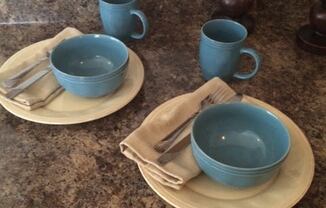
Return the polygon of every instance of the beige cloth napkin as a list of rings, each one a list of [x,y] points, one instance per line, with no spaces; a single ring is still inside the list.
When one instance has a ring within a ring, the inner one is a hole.
[[[41,107],[47,104],[58,95],[63,91],[57,82],[52,72],[50,72],[42,78],[13,99],[8,99],[4,96],[9,90],[5,88],[0,84],[0,95],[8,101],[26,110],[33,110],[37,108]],[[83,34],[75,28],[68,27],[66,28],[44,44],[42,46],[39,51],[33,51],[29,54],[26,53],[25,57],[17,63],[13,63],[10,69],[3,72],[0,71],[0,83],[2,83],[2,81],[15,74],[26,67],[36,62],[42,58],[46,56],[47,52],[51,50],[63,40],[69,38]],[[22,82],[30,77],[40,70],[49,67],[49,62],[50,61],[46,60],[36,67],[25,76],[20,82]]]
[[[164,165],[161,165],[155,160],[161,155],[152,148],[156,143],[166,136],[200,109],[201,101],[221,87],[228,89],[225,98],[228,99],[232,97],[235,93],[228,85],[218,78],[214,78],[206,83],[194,92],[187,95],[179,104],[175,105],[169,110],[161,111],[165,113],[157,114],[154,121],[144,123],[132,133],[124,140],[120,144],[121,151],[125,156],[134,161],[141,166],[156,180],[162,184],[179,190],[187,181],[196,176],[201,172],[194,158],[193,157],[190,145],[179,153],[180,154],[172,161]],[[160,106],[152,112],[156,112],[162,106]]]

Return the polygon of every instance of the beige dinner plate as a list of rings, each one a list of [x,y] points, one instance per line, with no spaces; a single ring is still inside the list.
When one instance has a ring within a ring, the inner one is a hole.
[[[141,88],[144,80],[144,68],[142,62],[135,52],[129,49],[129,62],[126,77],[122,86],[114,93],[100,98],[84,98],[73,95],[67,92],[62,93],[47,105],[31,111],[25,110],[5,100],[4,98],[0,97],[0,102],[3,107],[10,112],[18,117],[34,122],[46,124],[56,124],[60,125],[67,124],[74,124],[81,123],[98,119],[113,113],[120,109],[130,102],[137,94]],[[49,40],[45,40],[26,47],[15,54],[4,63],[0,69],[0,72],[10,69],[14,65],[21,63],[25,56],[38,50],[38,49]]]
[[[287,158],[284,162],[278,175],[266,183],[256,187],[244,189],[231,188],[215,182],[210,179],[203,173],[186,183],[182,189],[178,191],[162,185],[156,181],[141,167],[139,167],[142,174],[149,186],[161,197],[173,206],[180,208],[234,208],[238,207],[245,208],[288,208],[294,206],[304,195],[308,189],[312,181],[314,173],[314,159],[311,147],[305,136],[292,120],[282,113],[273,107],[261,101],[250,97],[245,97],[251,103],[260,106],[270,111],[276,115],[282,120],[289,130],[291,137],[291,149]],[[167,110],[178,102],[182,101],[183,95],[165,103],[146,118],[145,122],[150,122],[163,112]]]

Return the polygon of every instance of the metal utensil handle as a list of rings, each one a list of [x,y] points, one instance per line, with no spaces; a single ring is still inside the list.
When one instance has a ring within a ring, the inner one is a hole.
[[[188,125],[194,121],[197,115],[208,107],[209,106],[214,104],[211,103],[209,104],[207,104],[200,107],[202,108],[182,124],[174,131],[173,135],[171,135],[164,141],[168,141],[173,140],[168,144],[172,144],[175,139],[185,130]],[[240,94],[238,93],[230,98],[230,99],[225,101],[224,103],[236,102],[240,102],[242,98],[242,94]]]
[[[47,69],[44,69],[38,72],[31,77],[20,84],[14,88],[11,89],[5,96],[10,99],[12,99],[29,87],[35,83],[37,81],[43,77],[48,73],[51,71],[48,67]]]
[[[174,139],[172,143],[171,141],[171,146],[166,149],[167,150],[163,152],[157,160],[161,165],[163,165],[169,162],[175,158],[176,158],[180,151],[187,147],[190,143],[190,134],[186,135],[174,144]],[[238,93],[232,97],[225,102],[223,103],[242,102],[243,96],[242,94]],[[178,130],[179,134],[177,135],[179,135],[184,131],[179,132]],[[196,119],[195,118],[195,116],[194,116],[192,120]],[[184,126],[183,131],[185,128]],[[200,112],[196,113],[199,114],[199,113]]]
[[[181,150],[182,150],[187,147],[190,144],[191,136],[188,134],[182,138],[174,145],[170,147],[162,154],[158,157],[157,162],[158,162],[162,165],[163,165],[169,162],[175,158],[177,157]]]
[[[48,57],[44,57],[40,59],[36,62],[26,67],[16,74],[13,75],[7,79],[3,81],[4,88],[5,87],[6,87],[5,85],[13,80],[19,79],[26,75],[29,72],[35,67],[41,63],[43,61],[47,60]]]
[[[197,113],[193,115],[193,116],[186,120],[186,122],[185,122],[174,131],[173,134],[170,135],[166,138],[168,139],[163,140],[159,143],[156,145],[160,147],[155,149],[157,150],[161,150],[161,152],[164,152],[167,148],[173,144],[173,143],[182,132],[192,123],[194,119],[198,114],[199,113]]]

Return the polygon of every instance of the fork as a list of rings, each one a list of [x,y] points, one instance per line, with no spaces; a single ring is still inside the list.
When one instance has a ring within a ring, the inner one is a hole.
[[[164,138],[154,145],[154,150],[160,153],[162,153],[166,151],[174,142],[183,131],[192,123],[194,119],[198,114],[209,106],[213,104],[217,104],[222,103],[229,97],[233,97],[235,94],[233,90],[227,86],[219,88],[204,99],[201,103],[201,105],[200,110],[193,115],[179,126],[173,131]]]

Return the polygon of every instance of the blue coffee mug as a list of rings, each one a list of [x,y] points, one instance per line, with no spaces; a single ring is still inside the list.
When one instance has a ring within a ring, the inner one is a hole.
[[[257,52],[253,49],[244,47],[244,43],[247,36],[247,31],[244,26],[234,21],[225,19],[217,19],[208,21],[204,24],[201,30],[200,47],[200,65],[204,78],[207,80],[217,76],[224,80],[229,80],[233,77],[240,79],[248,79],[253,77],[258,71],[260,67],[261,60]],[[250,72],[239,72],[240,58],[240,54],[250,55],[255,61],[255,68]]]
[[[132,39],[142,39],[147,35],[149,26],[148,21],[145,15],[142,11],[138,10],[138,4],[137,0],[99,0],[100,14],[103,26],[106,34],[113,36],[123,41],[126,41]],[[135,32],[136,26],[136,20],[137,16],[141,20],[143,27],[143,33],[139,34]]]

